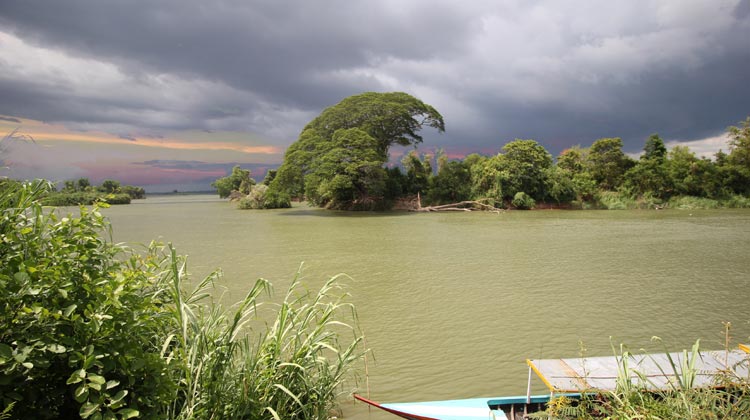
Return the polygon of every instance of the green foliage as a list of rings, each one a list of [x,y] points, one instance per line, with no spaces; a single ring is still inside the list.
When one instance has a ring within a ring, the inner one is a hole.
[[[420,157],[416,151],[412,151],[402,158],[401,162],[406,172],[406,177],[403,191],[407,194],[415,194],[420,193],[424,194],[428,189],[430,180],[433,174],[431,160],[432,156],[428,155]]]
[[[443,118],[433,107],[403,92],[381,93],[368,92],[346,98],[339,103],[326,109],[308,124],[303,131],[312,130],[319,136],[326,139],[331,139],[336,131],[342,129],[359,128],[377,141],[376,149],[383,161],[387,158],[387,152],[390,146],[396,144],[404,146],[417,145],[422,142],[422,137],[417,134],[424,126],[432,127],[443,133],[445,129]]]
[[[579,145],[561,151],[557,158],[557,166],[570,172],[573,174],[578,174],[584,172],[586,168],[588,156],[588,149],[584,149]]]
[[[275,179],[277,172],[277,170],[269,169],[266,174],[262,182],[263,185],[269,186],[274,179]]]
[[[543,199],[547,196],[547,177],[552,166],[552,156],[539,144],[533,140],[516,140],[505,145],[502,153],[488,159],[476,159],[476,163],[470,168],[472,191],[472,196],[476,199],[488,199],[494,202],[494,206],[502,206],[503,202],[513,200],[517,192],[523,192],[532,198]]]
[[[25,185],[5,202],[0,228],[0,325],[4,326],[0,336],[0,399],[5,404],[17,401],[13,414],[20,418],[101,418],[125,418],[134,413],[151,413],[170,399],[172,386],[164,375],[167,364],[159,355],[160,347],[153,339],[159,328],[162,299],[155,291],[148,263],[102,239],[100,234],[109,228],[96,207],[91,210],[81,207],[80,216],[59,218],[55,212],[44,212],[36,200],[51,189],[48,183],[38,182]]]
[[[429,189],[426,197],[426,201],[434,205],[453,203],[471,199],[471,175],[469,167],[463,162],[457,161],[447,161],[438,166],[441,168],[436,176],[430,178]]]
[[[271,306],[258,298],[271,287],[266,280],[258,280],[242,302],[228,312],[211,301],[210,288],[220,273],[211,274],[188,293],[185,260],[174,251],[152,244],[144,256],[102,237],[110,228],[97,208],[80,208],[80,215],[60,218],[55,211],[44,211],[37,200],[53,188],[42,181],[31,184],[2,182],[0,233],[0,368],[0,404],[16,418],[78,418],[105,419],[150,418],[187,419],[244,418],[311,419],[328,418],[352,365],[363,356],[354,307],[348,302],[337,277],[330,279],[316,295],[303,291],[296,277],[280,307]],[[273,320],[269,329],[254,330],[248,322],[265,307],[271,312],[260,315]]]
[[[142,187],[138,187],[129,185],[121,186],[120,182],[115,180],[105,180],[100,187],[92,186],[87,178],[81,178],[77,182],[70,180],[64,181],[63,187],[59,192],[51,191],[42,200],[44,205],[53,206],[66,206],[91,205],[102,200],[110,204],[129,204],[132,199],[140,199],[145,198],[145,191]]]
[[[253,187],[248,195],[240,199],[238,204],[238,208],[243,209],[258,209],[281,208],[288,208],[292,206],[288,196],[279,197],[277,192],[275,196],[264,183],[253,186]]]
[[[554,201],[558,204],[569,203],[577,199],[579,195],[577,191],[574,176],[570,171],[559,167],[560,166],[554,166],[547,169],[545,172],[544,178],[547,184],[545,188],[546,196],[547,199]]]
[[[382,201],[385,187],[385,172],[377,151],[377,141],[359,128],[337,130],[334,134],[327,150],[318,157],[315,167],[307,178],[305,188],[305,195],[311,203],[318,206],[336,209],[369,209],[372,204]]]
[[[587,408],[583,415],[577,417],[582,419],[597,418],[648,418],[671,419],[723,419],[746,418],[750,404],[750,382],[745,378],[739,378],[728,372],[718,378],[717,385],[728,384],[714,388],[694,388],[694,382],[698,372],[696,365],[699,355],[700,342],[698,339],[690,351],[683,350],[679,359],[673,358],[670,352],[665,350],[668,360],[668,366],[657,365],[663,374],[674,375],[675,381],[670,383],[670,388],[662,390],[647,389],[652,383],[651,379],[631,370],[627,362],[632,355],[621,347],[618,359],[619,363],[618,386],[616,390],[594,396],[585,394],[581,405]],[[638,377],[639,381],[630,381],[632,376]]]
[[[121,186],[121,192],[128,195],[132,199],[141,199],[145,198],[145,192],[144,188],[129,185]]]
[[[736,194],[750,195],[750,116],[738,126],[732,126],[727,129],[727,133],[729,137],[730,152],[726,159],[726,166],[723,172],[726,182],[726,187],[732,192]]]
[[[514,197],[517,192],[522,191],[535,198],[542,199],[547,194],[545,189],[547,170],[553,165],[552,157],[543,146],[533,140],[522,140],[518,139],[505,145],[502,149],[504,153],[503,168],[504,172],[503,183],[503,190],[507,198]]]
[[[519,192],[515,194],[515,195],[512,201],[513,206],[519,209],[525,210],[533,208],[536,204],[535,200],[530,196],[524,192]]]
[[[76,191],[82,191],[80,192],[88,191],[92,186],[88,178],[79,178],[76,183],[77,186]]]
[[[600,191],[596,198],[600,206],[609,210],[623,210],[636,208],[636,202],[629,195],[614,191]]]
[[[633,196],[642,196],[646,194],[665,196],[669,194],[672,189],[670,180],[667,169],[662,160],[655,158],[651,159],[641,159],[623,175],[623,189],[628,192]]]
[[[647,355],[634,355],[621,344],[618,351],[613,347],[613,351],[618,364],[618,374],[615,391],[586,392],[577,400],[570,400],[563,397],[552,400],[544,412],[534,413],[529,418],[578,419],[666,419],[671,420],[694,419],[746,419],[750,410],[750,382],[747,377],[740,377],[730,370],[720,373],[716,378],[715,387],[695,388],[695,379],[700,372],[695,364],[700,357],[700,339],[689,350],[683,350],[676,359],[665,347],[668,362],[666,366],[662,366],[654,360],[650,361],[660,370],[662,375],[669,375],[674,378],[666,389],[655,389],[652,378],[644,375],[629,364],[632,358],[651,357]],[[746,365],[750,359],[741,362]],[[727,336],[727,350],[729,345]]]
[[[393,190],[394,185],[386,180],[387,173],[382,167],[387,160],[389,147],[394,144],[405,145],[417,145],[423,138],[416,133],[424,126],[432,127],[444,132],[443,118],[434,108],[405,93],[376,93],[370,92],[350,97],[325,110],[305,127],[297,140],[286,152],[284,161],[270,185],[270,191],[296,197],[304,195],[313,205],[343,209],[368,209],[381,206],[386,200],[387,192]]]
[[[621,138],[603,138],[595,141],[590,148],[588,154],[588,164],[590,173],[601,189],[610,190],[614,190],[620,185],[623,175],[632,164],[632,161],[623,153],[622,148],[623,144]]]
[[[74,192],[70,193],[64,192],[53,192],[48,193],[41,199],[41,203],[46,206],[51,206],[60,207],[67,206],[90,205],[100,202],[105,202],[109,204],[128,204],[132,201],[130,195],[122,193],[118,194],[104,194],[96,192]]]
[[[727,132],[729,136],[730,153],[728,159],[730,163],[750,170],[750,116],[745,119],[747,120],[742,121],[739,127],[735,126],[728,127]]]
[[[396,168],[383,169],[385,151],[390,144],[416,144],[422,139],[408,136],[392,143],[383,142],[382,131],[363,121],[367,112],[358,109],[351,112],[353,122],[347,122],[346,113],[359,105],[373,113],[375,121],[383,122],[382,105],[362,105],[376,97],[367,94],[355,101],[345,101],[327,110],[307,126],[287,152],[284,163],[270,185],[269,193],[283,192],[288,196],[305,197],[314,205],[340,209],[380,209],[396,199],[420,194],[425,202],[432,205],[469,200],[484,200],[497,208],[511,205],[517,193],[523,192],[536,202],[554,203],[585,208],[600,207],[611,209],[662,208],[670,206],[669,199],[676,196],[679,206],[714,206],[711,201],[687,203],[686,196],[715,200],[715,205],[722,207],[746,206],[744,198],[750,195],[750,117],[738,127],[729,127],[730,153],[717,152],[715,161],[698,157],[685,146],[677,146],[668,151],[659,134],[652,134],[645,142],[643,155],[637,161],[625,156],[621,138],[604,138],[596,140],[589,148],[574,146],[560,153],[555,164],[546,149],[534,140],[515,140],[505,145],[499,154],[489,157],[473,154],[458,162],[451,162],[440,148],[434,158],[414,150],[402,158],[403,172]],[[335,140],[334,136],[350,123],[356,124],[369,141],[351,141],[362,149],[357,152]],[[435,175],[433,163],[438,167]]]
[[[208,277],[190,293],[182,292],[185,273],[184,261],[176,256],[173,250],[167,275],[173,285],[169,294],[174,305],[170,314],[180,328],[166,339],[164,357],[173,360],[171,374],[174,381],[181,385],[173,402],[167,408],[163,418],[185,419],[247,418],[252,419],[328,419],[338,397],[343,391],[343,382],[351,368],[363,355],[354,309],[341,288],[338,277],[331,278],[318,292],[312,294],[302,289],[298,274],[292,282],[282,303],[271,307],[259,298],[271,289],[266,280],[258,280],[243,300],[229,312],[216,305],[206,305],[211,285],[218,275]],[[269,327],[258,332],[254,331],[249,322],[256,317],[268,318],[271,311]]]
[[[750,197],[738,195],[732,195],[732,196],[724,200],[723,203],[724,206],[730,208],[750,208]]]
[[[672,186],[672,190],[675,195],[688,195],[700,197],[717,197],[720,193],[720,187],[721,183],[718,177],[717,169],[711,161],[704,159],[699,159],[687,147],[681,146],[676,146],[670,151],[668,160],[666,163],[666,170]]]
[[[641,157],[641,159],[650,160],[656,160],[660,162],[663,162],[667,154],[667,150],[665,146],[663,141],[658,134],[652,134],[646,142],[644,146],[644,153]]]
[[[117,193],[121,191],[121,189],[120,182],[115,180],[109,180],[109,179],[103,181],[101,186],[99,189],[103,192],[111,194]]]
[[[470,167],[472,197],[476,199],[485,199],[489,200],[489,204],[498,207],[503,207],[504,200],[503,187],[504,172],[503,172],[505,156],[501,154],[497,155],[489,158],[476,159],[476,163]]]
[[[233,191],[237,191],[247,196],[255,182],[251,177],[251,170],[243,170],[239,165],[235,165],[232,169],[231,174],[226,177],[219,178],[212,183],[212,187],[216,188],[220,198],[227,198]]]
[[[66,180],[65,182],[64,180],[64,186],[62,190],[61,191],[66,193],[70,193],[78,191],[77,190],[76,184],[74,181],[70,180]]]
[[[265,184],[259,184],[254,186],[248,195],[240,199],[238,204],[238,208],[243,209],[265,209],[265,198],[266,192],[268,188]]]

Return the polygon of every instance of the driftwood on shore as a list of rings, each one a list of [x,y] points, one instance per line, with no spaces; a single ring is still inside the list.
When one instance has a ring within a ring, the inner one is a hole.
[[[504,209],[498,208],[483,202],[485,200],[469,200],[453,203],[435,206],[421,207],[421,200],[418,198],[417,202],[418,204],[417,208],[410,210],[417,212],[428,212],[451,211],[463,211],[467,212],[472,211],[489,211],[499,213],[505,211]]]

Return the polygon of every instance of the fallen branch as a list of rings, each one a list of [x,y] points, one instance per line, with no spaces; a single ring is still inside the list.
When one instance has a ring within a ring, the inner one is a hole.
[[[419,212],[427,212],[450,211],[477,211],[475,210],[491,211],[499,213],[504,211],[506,211],[483,202],[481,202],[486,200],[468,200],[455,203],[433,206],[423,207],[419,206],[419,207],[410,211]]]

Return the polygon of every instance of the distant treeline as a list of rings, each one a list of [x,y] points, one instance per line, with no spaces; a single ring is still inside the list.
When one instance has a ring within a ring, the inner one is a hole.
[[[42,204],[48,206],[63,206],[90,205],[96,202],[106,202],[110,204],[129,204],[132,199],[141,199],[145,198],[145,190],[141,187],[126,185],[122,186],[119,181],[113,180],[104,180],[101,185],[92,185],[88,178],[80,178],[77,180],[71,180],[65,181],[61,190],[47,192],[41,200]],[[5,179],[0,182],[0,190],[7,190],[11,184],[20,184],[20,181]]]

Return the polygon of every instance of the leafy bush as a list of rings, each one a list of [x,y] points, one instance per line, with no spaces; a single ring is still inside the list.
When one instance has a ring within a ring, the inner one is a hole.
[[[191,293],[183,290],[186,274],[185,260],[173,250],[152,244],[144,256],[101,237],[110,227],[97,208],[81,208],[79,217],[60,217],[54,212],[44,211],[37,199],[52,190],[48,182],[29,184],[3,184],[0,226],[0,409],[16,418],[66,418],[121,419],[133,417],[187,419],[234,418],[318,419],[328,417],[352,364],[362,357],[354,307],[346,302],[336,277],[329,280],[317,294],[304,293],[295,278],[283,303],[263,319],[276,319],[268,330],[253,332],[247,324],[265,305],[258,298],[271,284],[261,279],[232,312],[210,302],[210,288],[220,274],[209,275]],[[354,334],[342,345],[339,340],[346,331]]]
[[[150,275],[154,270],[146,261],[102,239],[100,235],[108,226],[96,207],[92,211],[82,207],[80,216],[60,218],[53,212],[45,212],[35,199],[51,190],[48,183],[25,184],[12,198],[6,198],[0,226],[0,326],[0,400],[4,406],[17,401],[12,414],[20,418],[66,418],[100,416],[107,418],[124,418],[154,412],[171,398],[173,385],[166,376],[167,362],[160,357],[160,343],[154,340],[170,321],[162,316],[165,303]]]
[[[243,209],[263,209],[265,200],[265,193],[268,188],[265,184],[260,184],[252,187],[251,191],[248,195],[241,198],[238,204],[238,208]]]
[[[127,194],[132,199],[145,199],[145,192],[144,188],[129,185],[121,186],[122,193]]]
[[[523,192],[519,192],[515,194],[515,195],[512,201],[513,206],[519,209],[529,209],[533,208],[536,204],[535,200],[530,196]]]
[[[249,194],[241,199],[238,204],[238,208],[243,209],[259,209],[282,208],[287,208],[291,207],[291,203],[289,197],[283,193],[281,193],[270,190],[268,186],[264,184],[259,184],[253,186]]]

